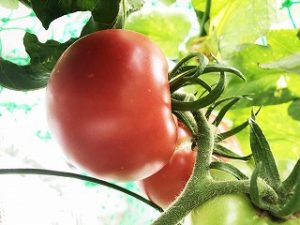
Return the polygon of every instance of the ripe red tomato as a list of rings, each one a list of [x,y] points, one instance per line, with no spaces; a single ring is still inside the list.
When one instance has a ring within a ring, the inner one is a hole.
[[[176,127],[171,111],[169,84],[167,79],[168,69],[167,60],[159,48],[143,35],[130,31],[113,29],[94,33],[79,40],[69,47],[58,61],[52,73],[47,87],[46,102],[49,127],[55,137],[61,145],[68,158],[76,165],[98,177],[105,179],[114,179],[124,181],[143,179],[153,174],[162,168],[169,160],[174,152],[177,134]]]
[[[196,157],[196,150],[192,151],[190,147],[191,147],[191,143],[192,135],[186,126],[180,121],[178,121],[178,126],[177,131],[178,133],[177,146],[176,150],[173,155],[168,164],[159,171],[153,175],[141,181],[142,188],[150,200],[163,208],[165,208],[169,206],[181,192],[184,188],[186,184],[192,173]],[[231,149],[239,146],[238,141],[235,137],[229,137],[226,143],[222,143]],[[217,133],[228,131],[229,127],[222,121],[216,130]],[[224,160],[220,157],[214,159],[220,160]],[[240,151],[239,147],[238,149],[234,149],[238,152]],[[201,145],[200,147],[200,155],[201,153]]]
[[[188,128],[180,121],[178,121],[177,124],[177,136],[176,147],[179,148],[186,146],[191,145],[192,139],[192,134]]]
[[[177,123],[177,136],[176,149],[168,164],[159,171],[153,175],[145,179],[140,182],[142,188],[150,200],[162,207],[165,208],[172,203],[175,199],[182,191],[191,175],[194,165],[196,157],[196,151],[192,151],[190,147],[191,147],[192,134],[184,124],[180,121],[176,119]]]
[[[148,198],[155,203],[163,208],[165,208],[172,203],[175,199],[181,192],[184,188],[187,182],[191,175],[193,169],[196,156],[196,151],[192,151],[191,149],[177,149],[174,153],[168,164],[162,169],[158,172],[142,181],[141,185]]]

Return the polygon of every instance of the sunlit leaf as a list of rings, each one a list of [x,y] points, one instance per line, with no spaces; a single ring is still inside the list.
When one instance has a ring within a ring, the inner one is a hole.
[[[166,8],[161,9],[154,9],[147,11],[141,11],[134,13],[129,16],[125,25],[126,29],[133,30],[143,34],[147,36],[159,45],[165,54],[167,56],[171,58],[177,58],[179,53],[179,46],[184,40],[186,36],[189,32],[191,28],[191,23],[185,14],[179,11]]]
[[[290,116],[295,120],[296,120],[300,121],[300,101],[299,99],[294,101],[289,105],[288,110],[288,115]]]
[[[231,56],[231,54],[239,50],[239,45],[247,43],[254,43],[257,39],[266,34],[269,30],[273,22],[276,22],[276,0],[268,0],[264,1],[258,0],[246,0],[242,1],[236,0],[223,0],[221,1],[212,1],[211,17],[210,22],[210,28],[209,32],[212,48],[218,48],[219,52],[223,58],[227,58]],[[196,9],[203,11],[205,6],[205,0],[194,0],[193,3]]]
[[[127,7],[126,5],[127,11],[132,12],[136,11],[140,9],[141,9],[145,2],[145,0],[127,0]]]
[[[268,139],[270,145],[275,158],[279,159],[298,159],[300,156],[300,142],[296,140],[300,140],[300,121],[295,119],[288,114],[289,108],[294,106],[293,113],[299,114],[300,110],[300,105],[295,106],[294,100],[283,104],[262,107],[261,111],[257,117],[257,120]],[[249,114],[252,108],[248,108],[231,110],[228,115],[234,124],[239,124],[249,117]],[[249,146],[249,130],[247,129],[237,134],[239,140],[242,147],[243,152],[247,153],[251,153]]]
[[[273,154],[268,141],[259,125],[257,124],[256,119],[254,114],[252,112],[252,116],[249,121],[250,131],[250,144],[252,153],[256,166],[260,166],[258,165],[261,164],[260,173],[260,177],[264,179],[269,185],[275,189],[277,189],[280,185],[280,178],[279,174]]]
[[[300,74],[300,53],[296,53],[296,54],[291,55],[280,59],[278,60],[266,63],[260,64],[260,67],[266,69],[277,69]]]
[[[227,91],[228,96],[232,96],[233,92],[238,95],[250,94],[253,99],[253,102],[242,102],[238,106],[263,105],[277,104],[289,101],[300,96],[300,91],[299,87],[300,77],[299,75],[291,72],[284,71],[280,68],[271,68],[267,69],[262,67],[261,65],[293,55],[300,51],[300,42],[296,35],[297,31],[293,30],[275,30],[277,31],[272,31],[266,36],[267,42],[266,46],[255,44],[248,44],[243,46],[240,52],[235,53],[228,63],[240,70],[246,77],[248,81],[247,83],[241,83],[234,79],[229,83]],[[295,62],[288,62],[291,63],[297,64],[297,59],[294,58]]]
[[[19,5],[19,1],[17,0],[0,0],[0,7],[4,7],[10,9],[17,9]]]
[[[170,5],[176,2],[176,0],[158,0],[161,2],[166,5]]]
[[[210,12],[210,16],[213,17],[217,16],[221,11],[226,9],[226,5],[230,4],[231,1],[227,0],[220,0],[216,1],[212,0],[211,10]],[[198,11],[200,11],[204,12],[206,7],[206,4],[207,0],[192,0],[192,4],[194,8]]]

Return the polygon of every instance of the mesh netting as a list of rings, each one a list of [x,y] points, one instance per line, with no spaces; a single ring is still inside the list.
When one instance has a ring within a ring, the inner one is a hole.
[[[281,9],[286,11],[286,13],[288,16],[292,27],[295,29],[300,26],[299,15],[300,6],[300,1],[284,0],[281,5]]]

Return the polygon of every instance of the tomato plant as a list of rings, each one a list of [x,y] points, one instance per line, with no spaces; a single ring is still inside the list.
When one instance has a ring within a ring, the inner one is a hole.
[[[125,30],[112,29],[93,33],[77,41],[66,50],[54,68],[47,86],[47,109],[48,121],[51,131],[62,147],[69,159],[77,165],[101,178],[115,179],[124,181],[141,179],[151,175],[163,167],[169,160],[175,148],[176,136],[176,125],[173,119],[170,107],[170,92],[167,78],[168,70],[167,61],[160,49],[147,38],[140,34]]]

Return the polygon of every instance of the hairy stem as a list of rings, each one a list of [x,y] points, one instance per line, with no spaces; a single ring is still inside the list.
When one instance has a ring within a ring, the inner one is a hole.
[[[198,132],[194,138],[196,139],[197,146],[202,146],[200,151],[198,147],[198,152],[193,172],[190,179],[187,184],[185,188],[181,194],[173,204],[155,221],[154,221],[153,225],[176,225],[193,209],[203,202],[204,202],[211,198],[214,192],[208,193],[212,190],[212,181],[209,174],[209,166],[213,149],[214,141],[214,137],[213,132],[207,120],[202,112],[198,110],[193,112],[192,113],[197,124],[197,128]]]
[[[198,130],[198,132],[195,138],[196,139],[196,143],[198,147],[198,152],[193,173],[193,177],[194,176],[198,179],[204,179],[208,177],[209,173],[209,166],[211,161],[214,145],[214,133],[211,126],[208,122],[204,114],[199,110],[191,113],[193,114],[193,115],[197,124]]]
[[[230,181],[219,182],[210,180],[200,181],[198,182],[189,182],[182,194],[159,218],[152,223],[152,225],[175,225],[177,224],[194,209],[198,207],[209,200],[217,196],[226,194],[237,193],[249,193],[250,180]]]

